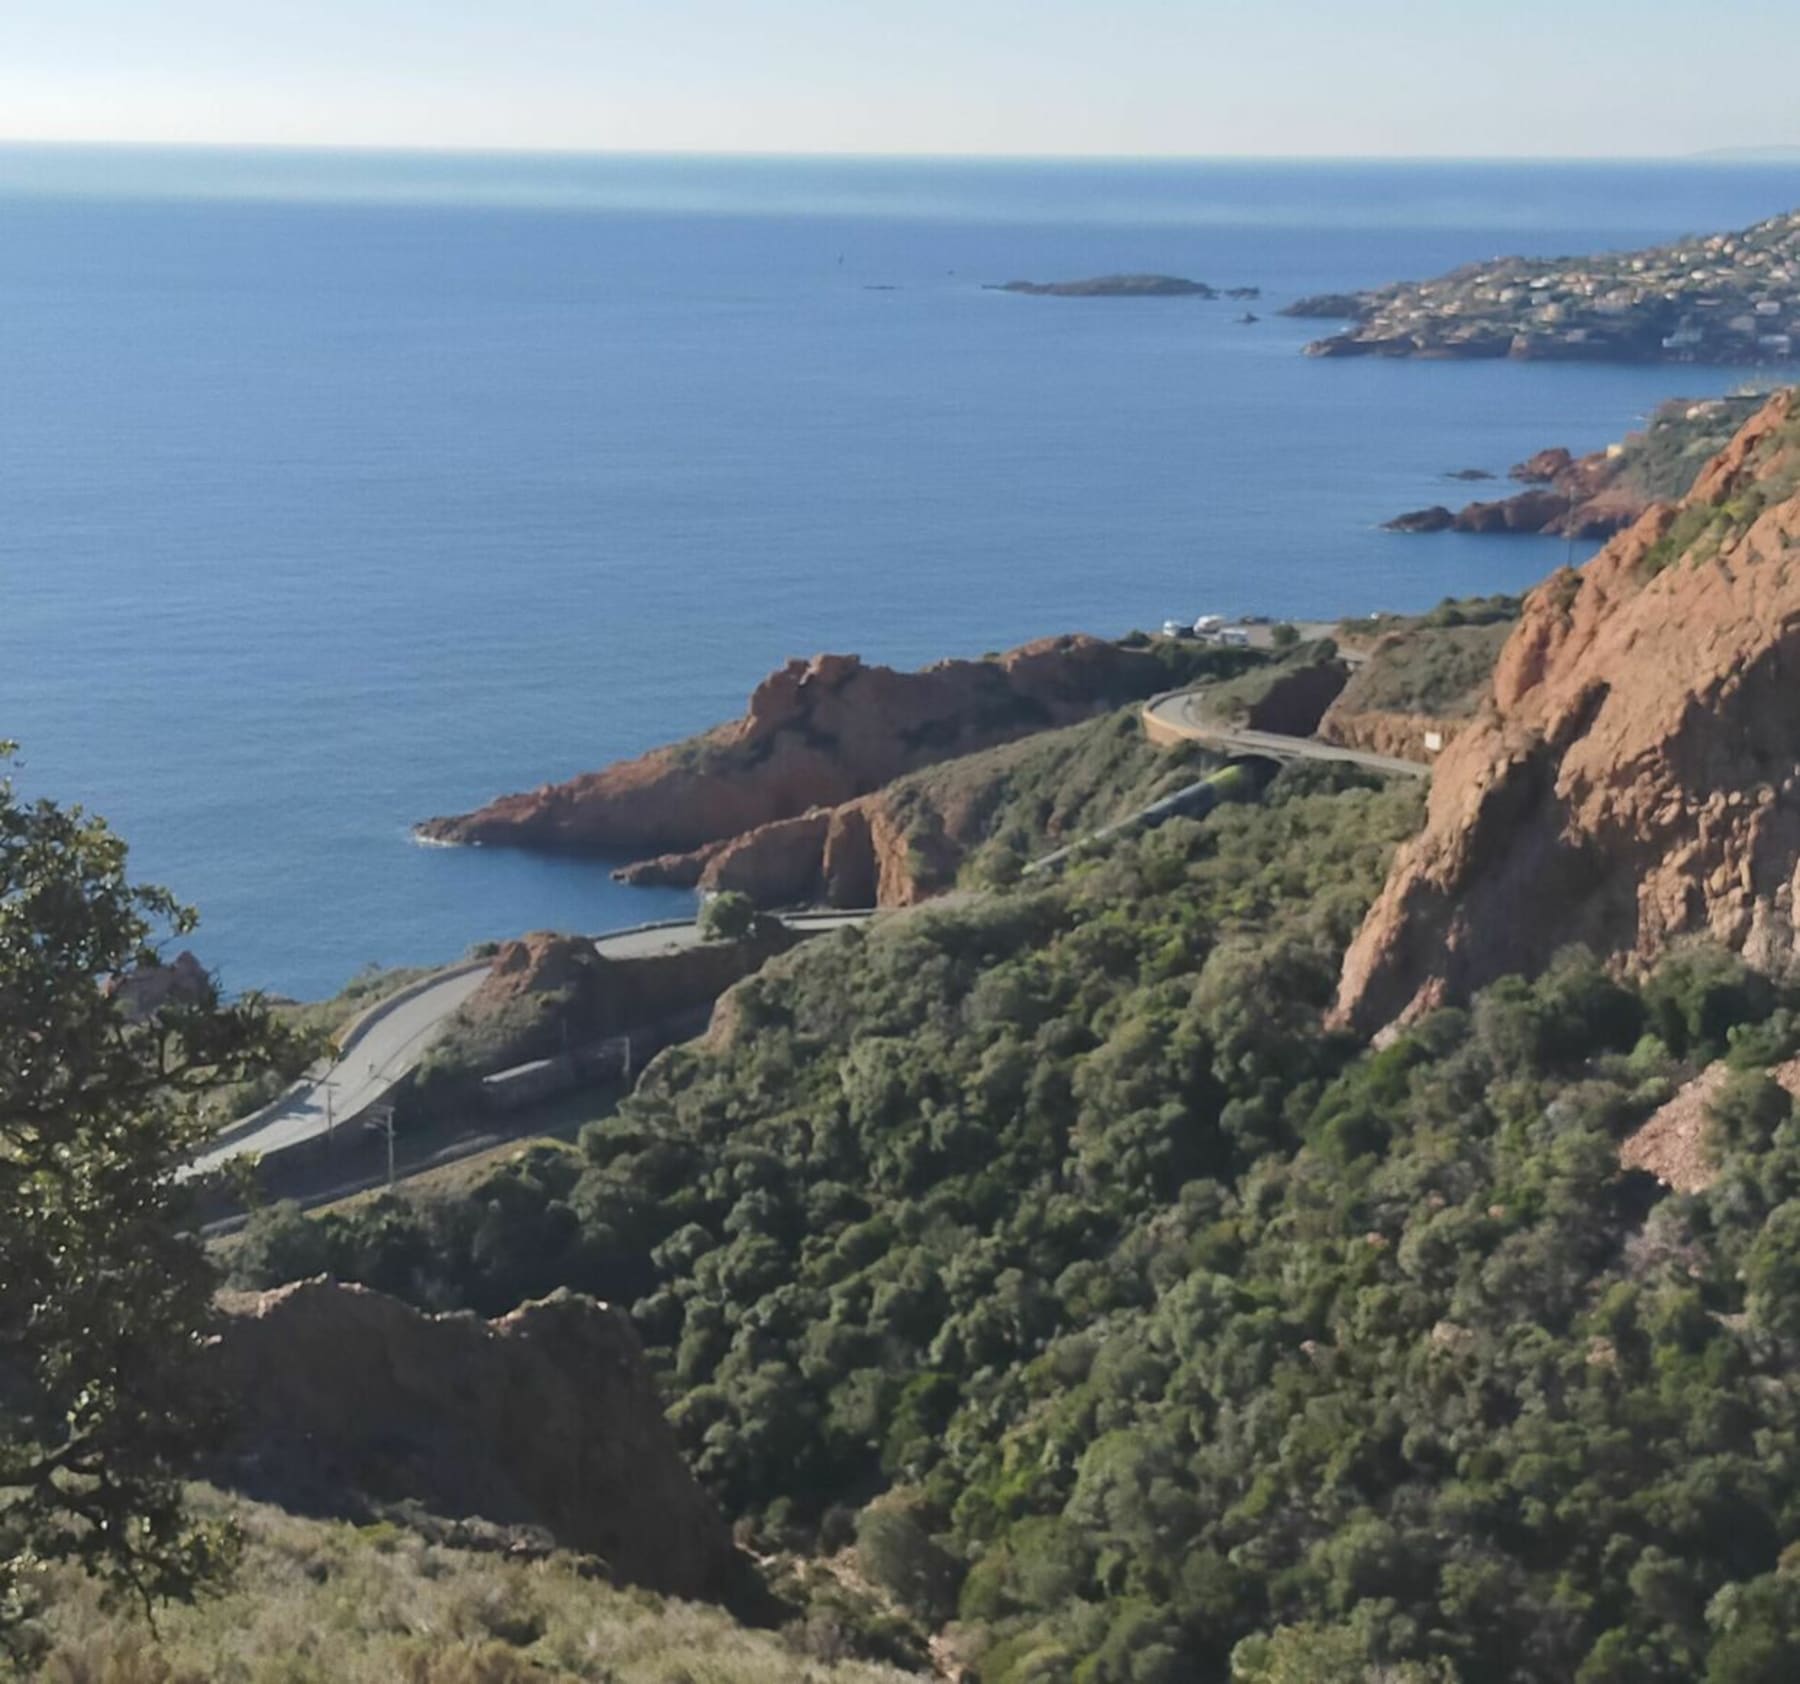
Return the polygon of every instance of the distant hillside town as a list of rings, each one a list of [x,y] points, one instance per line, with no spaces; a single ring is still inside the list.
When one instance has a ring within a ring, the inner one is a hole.
[[[1433,280],[1397,283],[1374,291],[1303,298],[1283,313],[1303,317],[1352,317],[1356,326],[1308,345],[1308,354],[1686,362],[1745,364],[1779,363],[1794,357],[1800,302],[1800,211],[1793,210],[1738,232],[1695,237],[1651,250],[1576,258],[1536,259],[1509,257],[1465,266]]]

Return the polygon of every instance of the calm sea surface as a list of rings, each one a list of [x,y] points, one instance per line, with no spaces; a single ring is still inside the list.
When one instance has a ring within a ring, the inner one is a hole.
[[[1423,274],[1504,251],[1578,252],[1739,225],[1800,202],[1793,166],[1654,165],[1072,164],[467,158],[0,149],[0,734],[24,742],[23,786],[105,812],[133,843],[135,868],[202,907],[198,949],[233,985],[322,994],[363,964],[443,960],[474,940],[546,925],[595,929],[686,909],[688,896],[616,887],[600,864],[413,846],[408,823],[627,755],[737,712],[754,681],[786,657],[837,648],[907,665],[1076,627],[1110,633],[1208,609],[1301,615],[1426,606],[1446,594],[1523,588],[1561,557],[1545,540],[1393,537],[1375,528],[1395,512],[1462,493],[1443,473],[1617,438],[1661,397],[1729,390],[1739,371],[1307,361],[1296,353],[1317,327],[1273,315],[1293,295]],[[1151,269],[1265,289],[1253,327],[1226,301],[1052,301],[983,292],[981,282]]]

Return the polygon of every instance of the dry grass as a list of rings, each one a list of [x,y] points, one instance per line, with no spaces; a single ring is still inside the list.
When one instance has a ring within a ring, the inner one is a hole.
[[[582,1573],[579,1559],[556,1556],[530,1562],[438,1546],[395,1527],[318,1522],[200,1490],[195,1499],[210,1509],[229,1509],[246,1534],[244,1554],[233,1586],[195,1605],[163,1610],[153,1634],[133,1609],[110,1605],[97,1586],[72,1570],[51,1570],[38,1582],[41,1604],[32,1622],[37,1654],[25,1674],[49,1684],[575,1684],[898,1684],[912,1675],[862,1662],[819,1659],[778,1634],[747,1630],[716,1609],[613,1588]]]

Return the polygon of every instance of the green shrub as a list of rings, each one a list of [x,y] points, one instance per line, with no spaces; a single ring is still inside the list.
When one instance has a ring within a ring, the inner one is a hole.
[[[699,928],[704,939],[716,941],[736,941],[744,939],[754,926],[756,915],[755,905],[748,896],[738,891],[722,891],[708,896],[699,915]]]
[[[896,1492],[865,1509],[856,1522],[856,1548],[859,1565],[868,1578],[906,1608],[937,1624],[948,1618],[953,1609],[960,1575],[955,1559],[932,1537],[923,1505]]]

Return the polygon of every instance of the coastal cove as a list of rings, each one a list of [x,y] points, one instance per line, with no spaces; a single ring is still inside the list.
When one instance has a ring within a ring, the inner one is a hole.
[[[197,951],[232,984],[325,995],[362,964],[444,961],[474,941],[546,925],[593,930],[682,913],[691,894],[616,885],[604,861],[413,845],[409,823],[626,757],[738,714],[752,685],[788,658],[833,649],[908,667],[1077,628],[1108,635],[1203,611],[1312,617],[1425,608],[1443,596],[1521,590],[1563,558],[1562,540],[1452,535],[1427,546],[1378,528],[1398,511],[1444,500],[1448,472],[1505,469],[1551,442],[1588,452],[1622,436],[1663,398],[1730,391],[1734,368],[1307,360],[1317,325],[1273,316],[1303,293],[1373,286],[1496,254],[1634,247],[1751,221],[1800,202],[1800,170],[1784,166],[1000,165],[107,154],[0,150],[0,343],[11,399],[0,411],[8,518],[0,532],[0,735],[24,742],[21,788],[85,801],[132,839],[136,871],[201,906]],[[1161,274],[1262,289],[1254,326],[1226,298],[1016,297],[984,289],[1011,277]]]

